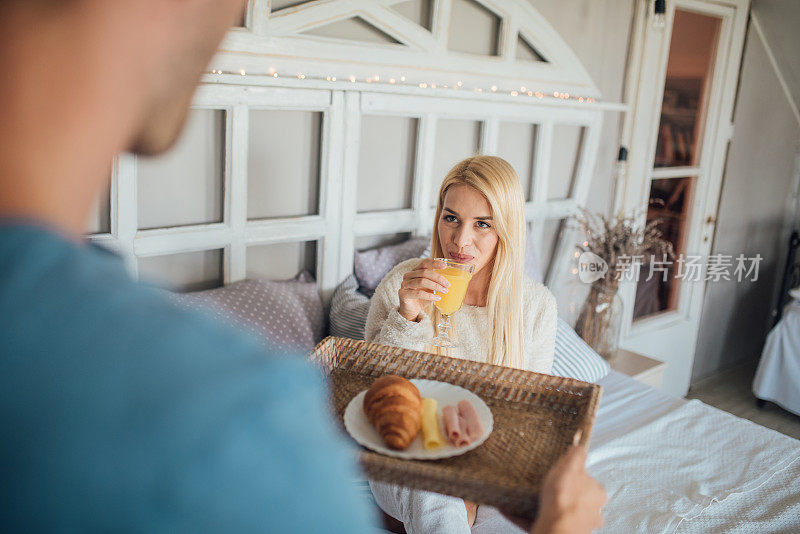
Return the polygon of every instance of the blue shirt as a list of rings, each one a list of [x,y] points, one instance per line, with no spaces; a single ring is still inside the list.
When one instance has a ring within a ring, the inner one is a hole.
[[[372,518],[365,502],[357,497],[352,481],[356,478],[355,457],[335,429],[319,374],[299,359],[266,353],[258,342],[198,314],[178,309],[158,290],[135,283],[129,277],[120,258],[98,247],[75,243],[39,226],[0,223],[0,455],[2,496],[0,518],[4,530],[227,532],[365,532]]]

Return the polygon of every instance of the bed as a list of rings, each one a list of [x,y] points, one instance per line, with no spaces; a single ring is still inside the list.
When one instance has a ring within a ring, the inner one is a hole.
[[[609,496],[602,532],[800,532],[800,441],[721,411],[695,400],[689,401],[671,396],[611,369],[560,320],[557,335],[553,373],[598,382],[604,389],[593,432],[587,465],[588,471],[604,485]],[[355,254],[356,273],[345,280],[334,293],[327,324],[323,324],[323,301],[311,298],[315,293],[313,279],[307,274],[286,282],[247,281],[208,291],[175,297],[182,305],[213,304],[220,318],[230,318],[239,326],[272,341],[273,346],[306,350],[327,331],[334,335],[362,338],[370,292],[393,265],[410,257],[426,255],[424,240],[419,239]],[[280,331],[254,311],[267,309],[282,317],[293,317]],[[539,274],[533,269],[528,272],[535,277]]]
[[[609,498],[605,511],[606,524],[601,532],[800,532],[800,441],[723,412],[695,400],[689,401],[668,395],[613,370],[598,382],[604,389],[590,448],[586,469],[606,487]],[[672,467],[668,472],[658,467]]]

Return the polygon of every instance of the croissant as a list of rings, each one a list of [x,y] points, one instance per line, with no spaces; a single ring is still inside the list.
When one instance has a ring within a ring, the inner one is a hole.
[[[405,450],[421,430],[422,409],[421,396],[415,385],[406,379],[396,375],[387,375],[376,380],[368,390],[363,401],[363,409],[369,421],[377,430],[388,447],[397,450]]]

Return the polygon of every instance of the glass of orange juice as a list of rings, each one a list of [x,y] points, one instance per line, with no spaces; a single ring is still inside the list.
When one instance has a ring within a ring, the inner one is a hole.
[[[465,297],[468,285],[474,272],[474,265],[461,263],[448,259],[436,258],[436,261],[444,263],[446,268],[436,270],[450,282],[448,293],[434,292],[442,298],[438,301],[434,301],[434,304],[441,314],[441,320],[437,328],[439,334],[430,341],[432,345],[445,348],[454,348],[458,345],[451,339],[448,333],[451,326],[450,321],[450,316],[461,308]]]

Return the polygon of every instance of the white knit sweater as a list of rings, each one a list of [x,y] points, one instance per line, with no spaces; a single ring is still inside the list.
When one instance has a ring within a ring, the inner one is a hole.
[[[426,350],[427,343],[434,335],[434,326],[429,315],[424,312],[421,322],[408,321],[399,312],[399,290],[405,273],[416,267],[420,260],[416,258],[398,264],[386,275],[377,288],[372,298],[366,325],[365,336],[367,341],[414,350]],[[525,370],[550,374],[553,361],[557,316],[556,299],[544,285],[525,277],[523,292],[524,348]],[[478,361],[489,362],[489,353],[492,336],[490,322],[486,307],[465,305],[451,318],[458,346],[451,356]]]

